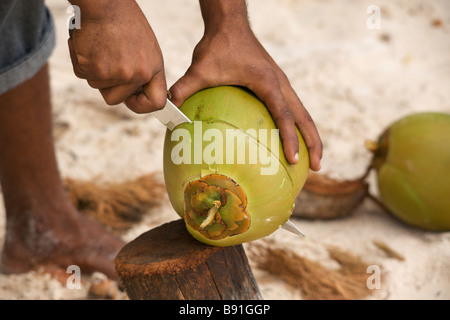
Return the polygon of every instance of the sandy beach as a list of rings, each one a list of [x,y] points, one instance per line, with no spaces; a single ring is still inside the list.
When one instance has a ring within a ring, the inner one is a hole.
[[[374,140],[392,122],[411,113],[425,111],[450,112],[450,2],[446,0],[360,0],[248,0],[249,15],[253,30],[263,45],[285,72],[316,123],[324,144],[324,153],[321,173],[337,179],[354,179],[364,174],[372,155],[364,146],[366,140]],[[53,14],[57,29],[57,44],[50,60],[55,142],[61,174],[65,178],[111,183],[134,179],[150,173],[162,173],[162,148],[166,128],[151,115],[136,115],[124,106],[106,106],[99,93],[74,76],[67,47],[68,3],[58,0],[48,0],[48,4]],[[349,216],[332,220],[292,219],[307,235],[303,239],[280,229],[268,237],[273,244],[327,265],[332,262],[327,252],[328,246],[332,245],[355,255],[381,270],[381,287],[363,299],[450,299],[450,232],[428,232],[411,227],[393,218],[367,199]],[[168,87],[182,76],[190,64],[192,51],[204,31],[197,0],[138,1],[154,30],[164,55]],[[81,289],[70,289],[62,282],[45,273],[35,271],[24,274],[12,275],[0,274],[0,299],[87,299],[89,287],[100,275],[84,276]],[[274,275],[257,267],[249,256],[257,282],[265,299],[302,299],[302,294]],[[142,233],[161,224],[178,218],[167,199],[161,206],[149,210],[140,222],[121,235],[125,241],[130,241]],[[368,8],[374,5],[380,8],[379,28],[370,28]],[[0,249],[4,241],[6,224],[4,208],[0,205]],[[401,255],[403,259],[392,257],[375,245],[380,240]],[[371,194],[377,195],[375,178],[372,173],[369,177]],[[126,299],[121,293],[115,298]]]

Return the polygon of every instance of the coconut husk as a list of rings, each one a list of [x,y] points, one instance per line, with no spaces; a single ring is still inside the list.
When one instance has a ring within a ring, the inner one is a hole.
[[[282,279],[292,290],[299,290],[303,299],[308,300],[350,300],[365,299],[373,293],[373,290],[368,289],[366,282],[369,275],[366,272],[369,264],[365,262],[353,254],[340,249],[336,247],[329,247],[328,250],[330,259],[334,260],[340,267],[336,269],[330,269],[317,262],[301,256],[290,250],[281,248],[271,241],[266,241],[264,245],[258,244],[251,244],[249,251],[249,259],[255,264],[258,269],[262,270]]]
[[[165,198],[166,190],[157,173],[142,176],[134,180],[117,183],[102,184],[91,181],[82,181],[71,179],[65,179],[65,188],[73,203],[79,211],[116,230],[121,231],[128,229],[134,224],[140,221],[145,213],[151,208],[160,205]]]
[[[120,297],[125,295],[119,290],[119,286],[117,282],[107,278],[105,279],[95,279],[90,285],[89,290],[87,296],[90,299],[99,299],[116,300],[120,299]]]
[[[376,247],[382,250],[388,257],[392,258],[402,261],[406,260],[405,259],[405,257],[392,248],[387,244],[383,241],[379,240],[374,240],[373,243]]]
[[[369,185],[364,180],[366,176],[353,180],[344,180],[342,181],[330,178],[327,175],[310,172],[307,178],[304,186],[302,190],[295,200],[295,206],[292,215],[296,217],[311,219],[332,219],[346,216],[352,213],[362,202],[368,195]]]

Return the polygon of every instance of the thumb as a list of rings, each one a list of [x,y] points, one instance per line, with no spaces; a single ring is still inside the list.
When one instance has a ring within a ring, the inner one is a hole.
[[[192,66],[187,70],[184,76],[179,79],[169,90],[170,94],[170,99],[172,103],[179,107],[184,101],[197,92],[205,88],[210,87],[209,83],[197,72],[195,72]]]

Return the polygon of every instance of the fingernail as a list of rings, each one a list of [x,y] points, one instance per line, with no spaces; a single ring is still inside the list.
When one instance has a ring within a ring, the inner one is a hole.
[[[294,161],[296,164],[299,160],[299,155],[297,152],[294,156]]]

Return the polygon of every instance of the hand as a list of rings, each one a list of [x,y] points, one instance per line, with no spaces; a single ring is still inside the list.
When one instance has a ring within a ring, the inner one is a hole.
[[[269,55],[256,38],[246,22],[233,21],[232,25],[222,29],[216,22],[216,27],[206,31],[204,36],[195,48],[191,65],[185,74],[170,89],[172,96],[172,101],[179,106],[190,96],[204,88],[225,85],[234,85],[245,86],[255,93],[267,106],[279,130],[287,160],[293,164],[298,162],[299,143],[296,131],[296,125],[302,135],[309,150],[310,158],[310,168],[315,171],[320,170],[320,160],[322,156],[322,143],[314,123],[307,111],[291,86],[285,74]],[[203,12],[206,25],[207,23],[207,13]]]
[[[107,104],[112,105],[124,102],[130,109],[138,113],[146,113],[164,108],[167,91],[163,60],[160,48],[152,29],[144,15],[134,0],[114,1],[105,0],[91,1],[72,1],[72,3],[80,6],[81,16],[81,28],[74,30],[72,37],[68,41],[71,58],[75,74],[79,78],[86,79],[90,86],[99,90]],[[140,94],[134,94],[143,87]]]

